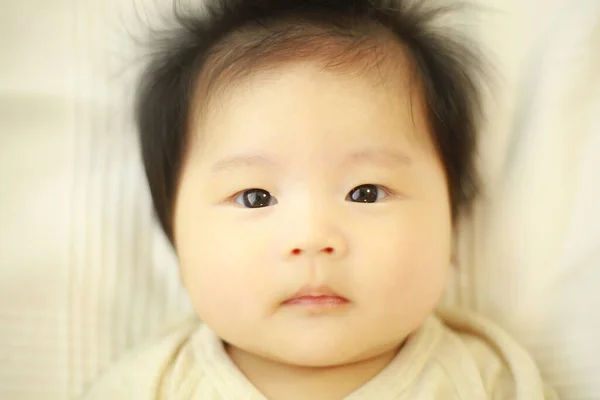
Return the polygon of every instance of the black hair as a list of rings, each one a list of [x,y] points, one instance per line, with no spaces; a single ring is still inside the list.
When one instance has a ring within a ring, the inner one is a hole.
[[[424,102],[432,142],[445,169],[453,219],[470,208],[479,188],[476,159],[478,121],[481,114],[481,84],[482,60],[475,46],[456,31],[448,27],[444,30],[435,24],[437,19],[457,9],[450,6],[426,7],[424,1],[394,0],[205,0],[205,9],[193,11],[174,6],[175,28],[166,30],[159,37],[153,36],[155,49],[141,77],[136,98],[136,121],[140,136],[142,156],[155,211],[168,238],[174,243],[173,220],[178,184],[185,158],[190,126],[198,96],[204,105],[209,99],[209,93],[217,81],[224,84],[249,74],[255,69],[290,59],[314,57],[317,52],[333,66],[343,65],[365,56],[385,34],[401,45],[411,64]],[[323,44],[338,45],[338,51],[317,51]]]

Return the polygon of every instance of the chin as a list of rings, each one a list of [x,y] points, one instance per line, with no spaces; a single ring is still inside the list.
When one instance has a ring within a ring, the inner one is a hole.
[[[368,350],[357,349],[356,347],[342,346],[332,346],[321,343],[314,343],[310,346],[291,346],[284,350],[278,348],[277,361],[285,364],[304,367],[321,368],[340,366],[370,358],[371,354]]]
[[[348,364],[354,362],[359,361],[361,357],[349,357],[342,353],[333,354],[331,353],[322,354],[312,353],[308,354],[304,353],[305,354],[291,354],[279,360],[282,363],[299,367],[316,368],[329,368]]]

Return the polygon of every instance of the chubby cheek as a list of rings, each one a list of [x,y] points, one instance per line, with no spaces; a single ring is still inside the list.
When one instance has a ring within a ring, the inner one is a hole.
[[[379,278],[383,287],[381,300],[387,304],[396,304],[400,306],[399,311],[404,313],[411,309],[416,310],[433,308],[439,299],[445,286],[446,276],[449,265],[449,257],[442,257],[440,253],[436,253],[431,247],[421,242],[412,243],[410,240],[398,255],[394,261],[385,268]]]
[[[440,223],[444,218],[430,225],[426,218],[405,224],[388,226],[385,232],[380,232],[383,237],[392,237],[397,240],[373,243],[367,254],[372,258],[369,264],[374,267],[370,270],[363,270],[358,282],[363,282],[361,297],[374,309],[381,313],[382,317],[401,318],[407,322],[411,321],[417,323],[429,314],[436,305],[444,289],[450,261],[450,234],[449,224]]]
[[[199,317],[216,328],[227,320],[251,320],[264,311],[264,299],[269,289],[269,276],[263,248],[244,232],[230,226],[222,219],[217,223],[210,216],[198,213],[195,218],[191,218],[178,227],[180,233],[177,242],[177,249],[183,282]]]

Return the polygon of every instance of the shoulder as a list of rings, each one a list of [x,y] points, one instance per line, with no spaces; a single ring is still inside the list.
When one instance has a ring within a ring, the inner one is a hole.
[[[81,400],[111,399],[115,400],[124,399],[152,400],[160,398],[161,385],[164,377],[177,357],[181,349],[201,324],[195,319],[188,319],[177,324],[168,329],[159,339],[134,350],[106,371],[92,385],[84,395]]]
[[[442,309],[437,311],[437,316],[441,322],[444,335],[442,356],[439,361],[448,365],[447,370],[460,365],[459,371],[471,370],[481,381],[484,390],[491,399],[504,399],[553,400],[558,398],[553,391],[544,383],[540,372],[531,356],[521,345],[504,330],[492,322],[476,314],[464,310]],[[467,379],[464,384],[469,384]]]

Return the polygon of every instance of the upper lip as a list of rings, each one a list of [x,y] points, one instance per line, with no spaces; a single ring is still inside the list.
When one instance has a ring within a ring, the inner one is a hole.
[[[345,299],[344,297],[338,294],[329,287],[324,285],[319,287],[311,286],[306,286],[297,291],[293,296],[285,301],[290,301],[296,299],[304,297],[336,297],[340,298]]]

